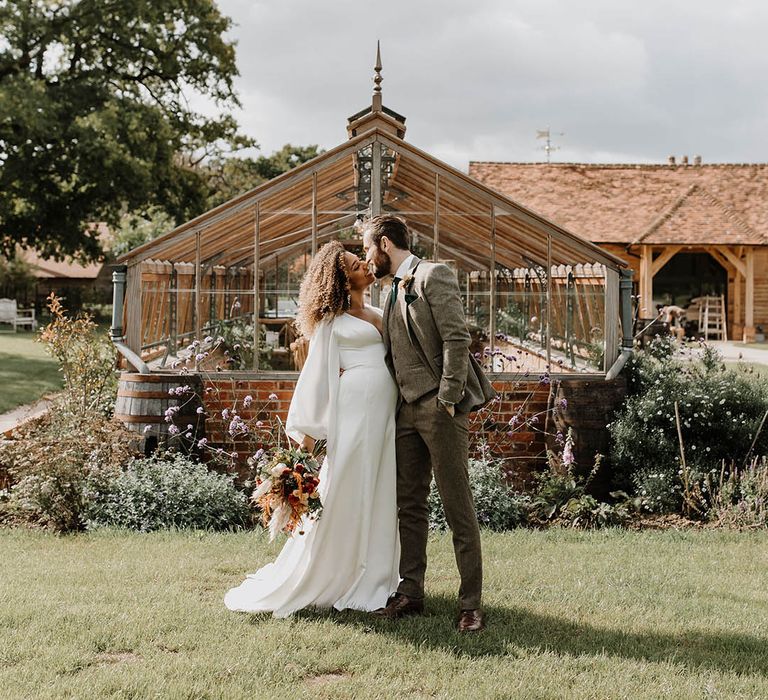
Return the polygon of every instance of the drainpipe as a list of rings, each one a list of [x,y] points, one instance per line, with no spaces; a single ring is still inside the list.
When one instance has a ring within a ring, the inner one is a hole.
[[[115,347],[131,366],[141,374],[150,374],[151,370],[138,355],[124,343],[123,322],[123,311],[125,295],[127,265],[115,266],[112,277],[113,287],[113,310],[110,337]]]
[[[605,379],[608,381],[615,379],[623,368],[633,351],[632,314],[631,300],[632,292],[632,279],[633,271],[630,269],[622,269],[620,272],[620,313],[622,332],[622,342],[621,352],[619,356],[606,374]]]

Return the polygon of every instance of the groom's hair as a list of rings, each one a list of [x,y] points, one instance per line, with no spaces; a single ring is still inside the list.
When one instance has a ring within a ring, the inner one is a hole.
[[[390,214],[386,214],[373,217],[366,223],[366,228],[370,235],[372,243],[378,248],[382,237],[386,236],[397,248],[405,250],[410,250],[410,233],[407,225],[404,219]]]

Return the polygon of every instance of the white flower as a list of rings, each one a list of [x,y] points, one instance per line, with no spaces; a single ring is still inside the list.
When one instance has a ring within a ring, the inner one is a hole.
[[[272,482],[270,479],[266,479],[260,484],[253,494],[253,499],[257,500],[269,492],[272,488]]]
[[[283,463],[279,463],[274,467],[272,468],[270,472],[272,476],[279,477],[284,471],[288,469],[287,465]]]

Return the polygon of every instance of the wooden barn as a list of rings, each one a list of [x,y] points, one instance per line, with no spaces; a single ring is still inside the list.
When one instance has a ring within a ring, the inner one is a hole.
[[[703,164],[700,158],[670,158],[666,165],[631,164],[601,165],[571,163],[524,163],[470,162],[469,175],[488,186],[516,200],[628,262],[635,273],[636,292],[640,298],[640,316],[653,319],[658,304],[694,308],[687,318],[697,324],[703,319],[704,303],[712,307],[710,317],[722,319],[725,332],[709,337],[752,341],[768,328],[768,164]],[[694,328],[698,335],[704,334],[705,328]],[[722,298],[724,310],[717,309]]]

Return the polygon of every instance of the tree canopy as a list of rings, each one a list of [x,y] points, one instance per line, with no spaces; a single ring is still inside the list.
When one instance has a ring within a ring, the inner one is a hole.
[[[210,192],[207,175],[198,166],[206,158],[216,158],[228,151],[255,144],[238,133],[236,121],[226,112],[239,104],[232,84],[237,73],[234,44],[224,36],[232,22],[220,13],[213,0],[14,0],[0,4],[0,245],[8,253],[19,243],[37,248],[45,255],[93,257],[101,253],[95,230],[88,229],[88,222],[105,221],[115,229],[126,212],[159,207],[179,223],[206,209]],[[190,92],[210,98],[223,114],[213,117],[195,112],[186,101]]]

